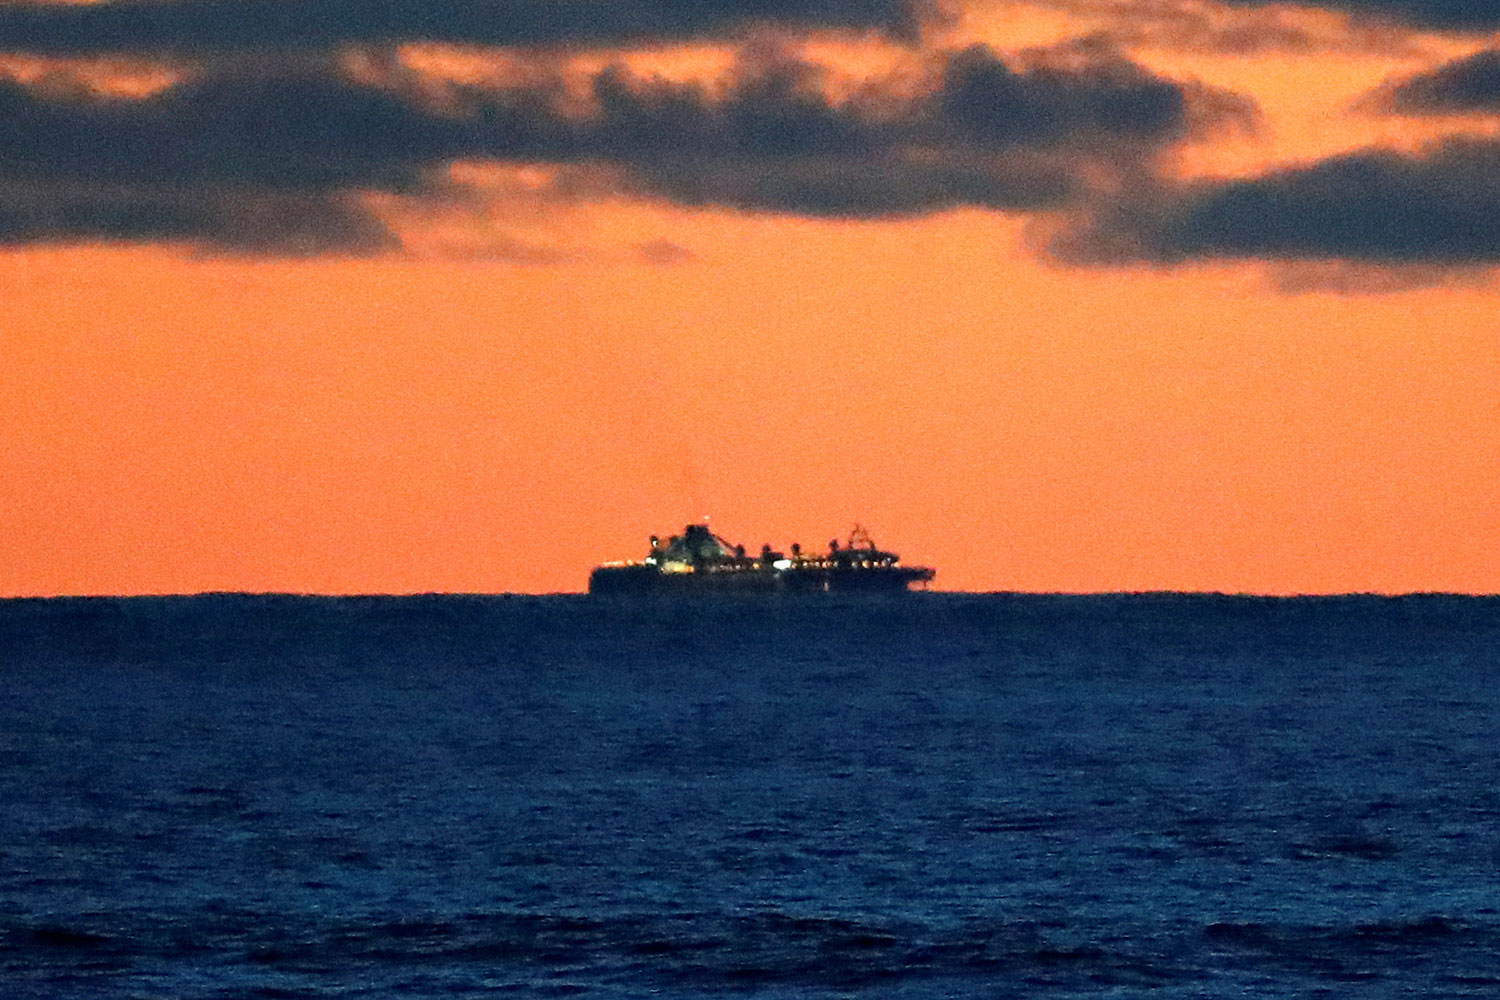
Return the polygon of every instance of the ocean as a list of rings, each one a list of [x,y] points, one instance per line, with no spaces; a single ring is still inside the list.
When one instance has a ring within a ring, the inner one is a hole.
[[[0,601],[0,996],[9,998],[640,997],[1493,997],[1500,993],[1500,600],[1441,596],[1276,599],[1181,595],[1047,596],[922,593],[903,598],[594,599],[578,596],[309,598],[241,595]]]

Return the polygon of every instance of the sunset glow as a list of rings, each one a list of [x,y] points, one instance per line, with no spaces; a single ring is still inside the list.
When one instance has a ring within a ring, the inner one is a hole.
[[[213,39],[191,11],[207,0],[166,0],[160,39],[127,17],[105,31],[71,19],[80,8],[15,3],[0,9],[5,152],[0,161],[0,286],[5,304],[0,404],[0,593],[580,591],[595,562],[644,556],[647,537],[704,518],[734,542],[820,547],[858,520],[905,560],[938,567],[938,589],[1069,591],[1182,589],[1264,593],[1500,591],[1500,171],[1500,88],[1461,60],[1500,46],[1500,16],[1477,4],[1329,0],[1300,7],[1243,2],[972,2],[914,32],[902,2],[846,24],[841,3],[743,4],[785,15],[673,18],[681,3],[649,3],[657,15],[559,38],[483,25],[489,4],[444,19],[441,38],[390,25],[374,37]]]

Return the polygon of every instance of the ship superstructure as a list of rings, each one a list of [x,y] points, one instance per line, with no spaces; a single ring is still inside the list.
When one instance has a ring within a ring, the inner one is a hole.
[[[904,591],[914,584],[925,585],[936,576],[933,568],[901,565],[897,554],[879,549],[866,531],[857,524],[845,543],[833,539],[824,554],[805,554],[799,544],[791,544],[789,555],[764,544],[758,554],[748,554],[744,546],[727,542],[703,524],[689,524],[681,535],[650,538],[650,552],[640,561],[608,563],[594,569],[589,579],[590,594],[668,592],[761,591],[817,592],[822,591]]]

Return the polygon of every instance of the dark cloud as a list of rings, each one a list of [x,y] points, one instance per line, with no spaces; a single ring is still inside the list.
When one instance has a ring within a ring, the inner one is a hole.
[[[1383,109],[1411,115],[1438,114],[1492,113],[1500,110],[1500,51],[1488,50],[1381,88],[1372,102]]]
[[[1141,137],[1151,139],[1183,136],[1189,122],[1189,96],[1181,85],[1153,75],[1133,63],[1107,54],[1083,65],[1040,65],[1022,74],[983,48],[977,47],[959,54],[948,63],[939,100],[940,117],[955,124],[979,143],[1003,147],[1053,142],[1072,136]]]
[[[1431,265],[1459,267],[1500,263],[1500,141],[1456,140],[1420,155],[1374,150],[1333,158],[1308,167],[1283,171],[1256,178],[1158,189],[1097,211],[1088,221],[1057,238],[1051,249],[1066,260],[1100,263],[1143,261],[1173,263],[1209,259],[1258,259],[1276,261],[1350,261],[1393,266]]]
[[[400,246],[397,237],[369,213],[339,195],[296,195],[260,190],[174,190],[156,186],[108,186],[45,182],[22,185],[0,184],[0,245],[79,242],[182,243],[210,252],[275,256],[366,255],[392,251]]]
[[[599,115],[571,129],[572,149],[495,148],[497,155],[598,159],[628,166],[631,178],[645,189],[688,204],[714,204],[823,216],[873,217],[925,212],[961,205],[1028,210],[1058,204],[1081,194],[1086,175],[1137,169],[1161,147],[1185,138],[1193,128],[1245,111],[1244,106],[1214,93],[1187,89],[1111,55],[1069,66],[1040,65],[1019,72],[982,47],[942,58],[933,91],[903,103],[877,92],[841,104],[829,103],[815,69],[796,63],[763,67],[744,77],[724,98],[711,98],[699,87],[643,82],[609,70],[594,81]],[[531,121],[507,134],[536,136],[558,131],[550,117],[543,126]]]
[[[582,111],[558,83],[495,90],[453,88],[438,96],[401,78],[380,86],[353,81],[331,61],[308,61],[293,69],[209,73],[140,100],[105,99],[5,84],[0,90],[0,239],[186,239],[268,253],[281,246],[368,251],[388,245],[390,234],[359,207],[362,193],[443,198],[443,167],[459,159],[568,165],[609,172],[621,189],[676,201],[822,216],[870,217],[933,211],[959,205],[1035,210],[1076,199],[1096,178],[1146,171],[1157,152],[1209,124],[1247,113],[1244,104],[1223,94],[1172,83],[1108,53],[1015,69],[984,48],[935,58],[931,85],[917,94],[871,85],[848,100],[834,100],[820,69],[790,60],[747,64],[724,86],[671,83],[610,68],[594,76]],[[278,216],[290,205],[299,215],[293,222]]]
[[[1299,0],[1303,6],[1317,6],[1347,13],[1355,16],[1415,26],[1460,30],[1485,30],[1500,27],[1500,4],[1492,0]],[[1258,7],[1285,5],[1286,0],[1221,0],[1231,6]]]
[[[117,52],[172,54],[191,57],[238,49],[298,49],[421,41],[510,46],[585,46],[710,37],[748,26],[767,24],[794,30],[851,29],[911,35],[936,0],[114,0],[84,5],[12,3],[0,8],[0,50],[58,54]]]
[[[461,148],[456,126],[409,104],[397,96],[330,76],[306,75],[261,79],[207,77],[189,81],[144,100],[58,99],[14,83],[0,83],[0,171],[6,176],[116,183],[191,184],[255,184],[291,190],[332,190],[353,186],[397,187],[417,181],[412,167],[446,148]]]
[[[192,82],[143,101],[107,100],[75,95],[59,96],[9,82],[0,83],[0,243],[99,240],[142,242],[190,242],[206,248],[266,254],[373,253],[395,247],[395,237],[358,205],[352,191],[373,186],[394,189],[419,183],[412,165],[389,151],[413,145],[412,133],[432,124],[396,100],[331,79],[306,78],[237,86],[215,78]]]

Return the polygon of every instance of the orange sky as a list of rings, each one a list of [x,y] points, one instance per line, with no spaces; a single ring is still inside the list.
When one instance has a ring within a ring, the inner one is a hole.
[[[939,589],[1069,591],[1175,589],[1270,593],[1500,590],[1500,293],[1486,280],[1435,281],[1383,292],[1312,286],[1258,262],[1071,268],[1038,255],[1027,216],[974,209],[868,223],[670,205],[615,197],[563,205],[508,204],[495,225],[556,253],[555,261],[426,252],[361,259],[212,257],[154,244],[20,246],[1,253],[0,595],[221,591],[580,591],[594,562],[643,555],[644,539],[704,516],[734,542],[819,545],[859,521],[908,560],[937,566]],[[1137,47],[1138,61],[1175,77],[1192,76],[1257,98],[1262,132],[1186,151],[1182,167],[1193,174],[1246,173],[1374,143],[1416,143],[1437,128],[1350,112],[1346,103],[1385,79],[1476,48],[1473,40],[1422,36],[1422,53],[1268,51],[1234,57]],[[1009,16],[971,29],[991,43],[1068,31],[1066,15]],[[651,263],[627,250],[657,240],[685,249],[683,259]]]

